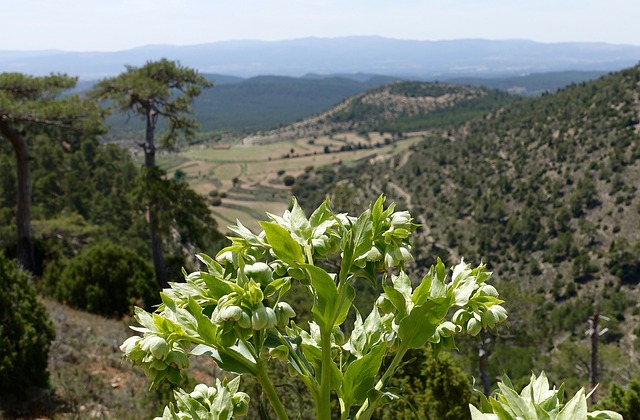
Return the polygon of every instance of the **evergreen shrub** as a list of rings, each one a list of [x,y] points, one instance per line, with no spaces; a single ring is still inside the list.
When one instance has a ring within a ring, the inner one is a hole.
[[[72,259],[46,268],[44,278],[46,287],[56,299],[75,308],[106,316],[120,316],[130,313],[135,305],[149,307],[158,301],[158,288],[155,282],[151,266],[132,250],[112,243],[98,243],[88,246]]]

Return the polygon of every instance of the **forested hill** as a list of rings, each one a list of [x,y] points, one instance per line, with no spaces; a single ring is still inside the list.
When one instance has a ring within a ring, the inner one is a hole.
[[[465,121],[473,116],[481,115],[506,103],[513,99],[509,94],[483,88],[464,86],[442,83],[432,83],[409,81],[399,81],[349,97],[336,106],[314,116],[287,126],[265,132],[260,132],[246,137],[243,141],[247,144],[269,143],[289,139],[319,136],[344,131],[407,131],[447,126],[453,123]]]
[[[194,102],[194,112],[203,132],[230,131],[246,131],[271,128],[297,121],[322,111],[353,95],[390,83],[397,78],[385,76],[367,75],[360,79],[351,77],[325,76],[296,78],[280,76],[260,76],[244,79],[218,75],[204,75],[215,84],[214,89],[205,89]],[[123,115],[113,115],[108,121],[111,127],[111,137],[133,136],[137,130],[139,137],[143,136],[144,125],[142,121]]]
[[[491,340],[490,373],[494,378],[506,370],[511,377],[527,378],[532,369],[545,369],[554,379],[571,378],[570,386],[587,385],[589,348],[585,332],[589,316],[599,313],[606,315],[608,332],[601,337],[601,381],[605,389],[609,380],[624,383],[639,374],[640,358],[640,192],[640,66],[590,82],[571,86],[555,94],[517,102],[458,128],[427,139],[406,154],[376,165],[363,166],[331,190],[337,205],[344,211],[370,202],[382,191],[413,211],[424,225],[422,240],[417,243],[420,265],[433,263],[438,255],[453,262],[463,256],[470,262],[486,261],[499,281],[510,311],[510,329],[502,336]]]

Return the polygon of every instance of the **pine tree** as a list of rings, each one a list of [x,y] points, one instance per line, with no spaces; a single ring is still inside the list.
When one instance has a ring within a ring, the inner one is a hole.
[[[159,180],[161,173],[156,166],[156,147],[155,135],[160,117],[167,121],[167,130],[162,142],[162,146],[171,146],[181,135],[188,138],[193,136],[198,126],[195,120],[191,116],[192,112],[191,103],[200,94],[202,89],[213,85],[195,70],[182,66],[178,62],[162,59],[161,60],[148,62],[142,67],[126,66],[126,71],[115,77],[106,79],[98,83],[92,95],[99,100],[111,100],[116,111],[124,113],[131,112],[146,121],[145,141],[141,144],[145,157],[144,169],[148,172],[148,179]],[[168,276],[159,229],[161,207],[156,200],[149,200],[148,205],[149,231],[156,278],[161,287],[168,287]]]
[[[18,184],[16,217],[17,221],[17,263],[27,270],[34,272],[36,267],[33,236],[31,228],[31,179],[28,137],[41,130],[70,130],[78,132],[87,130],[96,131],[102,126],[103,117],[98,107],[76,95],[61,95],[63,91],[73,88],[76,84],[77,78],[59,74],[37,77],[16,73],[1,73],[0,78],[0,134],[10,142],[15,153],[17,165],[17,180]]]

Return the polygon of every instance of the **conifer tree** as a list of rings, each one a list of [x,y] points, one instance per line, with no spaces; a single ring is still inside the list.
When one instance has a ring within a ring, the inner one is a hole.
[[[158,61],[151,61],[140,67],[126,66],[126,71],[115,77],[106,79],[98,83],[93,92],[94,97],[100,100],[110,100],[115,110],[124,113],[131,112],[146,122],[145,141],[140,144],[145,156],[144,169],[147,173],[145,179],[149,180],[149,190],[154,190],[162,174],[156,166],[156,152],[157,148],[155,138],[158,123],[161,118],[167,121],[167,130],[163,137],[161,146],[172,146],[181,134],[186,138],[192,137],[197,127],[196,121],[191,116],[192,112],[191,103],[200,94],[202,89],[213,85],[195,70],[182,66],[178,62],[162,59]],[[149,231],[156,278],[161,287],[168,287],[168,275],[162,245],[162,240],[159,234],[160,207],[157,199],[153,199],[154,194],[150,194],[151,199],[148,203]]]
[[[31,228],[31,176],[28,137],[41,130],[70,130],[74,131],[97,130],[102,126],[102,113],[98,107],[76,95],[61,95],[65,91],[76,86],[77,78],[60,74],[38,77],[15,73],[1,73],[0,78],[0,135],[10,142],[15,153],[17,165],[17,179],[18,183],[16,205],[17,233],[17,261],[24,269],[34,272],[36,267],[33,236]]]

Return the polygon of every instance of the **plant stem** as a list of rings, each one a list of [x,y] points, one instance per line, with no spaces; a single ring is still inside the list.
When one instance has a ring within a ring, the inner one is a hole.
[[[288,419],[288,416],[281,402],[273,385],[267,375],[263,362],[260,358],[257,362],[258,368],[258,373],[257,378],[262,388],[267,395],[276,414],[279,419]]]
[[[330,403],[331,383],[331,379],[332,375],[331,368],[332,359],[331,354],[331,330],[328,331],[321,326],[321,333],[322,361],[321,368],[320,395],[317,407],[316,406],[317,419],[330,419],[331,417]]]
[[[375,386],[375,389],[379,391],[383,388],[386,382],[395,372],[409,348],[408,346],[401,343],[391,363]],[[370,418],[375,407],[375,402],[372,404],[368,398],[367,398],[356,414],[354,419],[359,420],[366,420]]]

